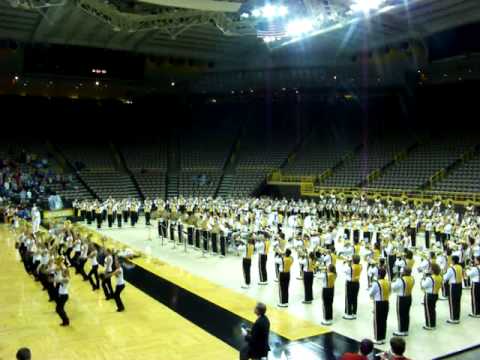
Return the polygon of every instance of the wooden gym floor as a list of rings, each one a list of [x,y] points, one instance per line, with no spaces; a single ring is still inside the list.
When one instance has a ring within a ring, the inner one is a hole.
[[[13,360],[17,349],[27,345],[32,351],[33,359],[66,360],[97,360],[114,358],[118,360],[155,359],[236,359],[238,353],[235,349],[200,328],[133,286],[127,286],[122,295],[126,308],[125,313],[117,313],[114,302],[104,300],[103,291],[93,292],[88,282],[83,282],[79,276],[72,276],[73,280],[70,289],[70,298],[65,308],[71,320],[71,326],[67,328],[59,327],[61,320],[55,312],[54,304],[48,302],[48,295],[41,290],[41,285],[27,275],[14,247],[13,236],[5,226],[0,226],[0,253],[2,257],[0,264],[0,360]]]

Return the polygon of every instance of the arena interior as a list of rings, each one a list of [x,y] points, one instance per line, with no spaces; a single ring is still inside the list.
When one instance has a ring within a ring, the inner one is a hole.
[[[0,0],[0,105],[2,110],[0,154],[0,360],[193,359],[203,360],[428,359],[480,359],[480,127],[478,119],[480,72],[480,1],[471,0]]]

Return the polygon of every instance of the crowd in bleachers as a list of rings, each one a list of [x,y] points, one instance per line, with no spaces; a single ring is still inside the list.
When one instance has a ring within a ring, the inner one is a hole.
[[[18,202],[27,204],[46,200],[50,195],[55,194],[55,190],[65,190],[70,188],[74,181],[73,176],[56,173],[50,168],[48,158],[39,158],[36,154],[22,150],[17,153],[10,151],[7,153],[2,153],[2,157],[0,160],[0,196],[5,199],[10,199]]]

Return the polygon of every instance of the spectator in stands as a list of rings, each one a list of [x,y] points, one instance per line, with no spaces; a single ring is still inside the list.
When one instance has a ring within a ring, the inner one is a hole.
[[[268,352],[270,351],[269,342],[269,336],[270,324],[269,320],[266,316],[266,304],[258,302],[253,312],[257,315],[257,319],[250,330],[241,328],[248,345],[243,348],[240,353],[240,360],[256,359],[260,359],[268,356]]]
[[[353,353],[349,352],[343,354],[340,360],[368,360],[368,355],[372,353],[374,346],[373,342],[369,339],[363,339],[360,343],[359,349],[357,353]]]
[[[30,349],[24,347],[19,349],[16,354],[16,359],[19,360],[31,360],[31,353]]]
[[[392,337],[390,340],[390,347],[391,347],[390,351],[382,354],[379,359],[382,360],[409,360],[409,359],[402,355],[405,353],[406,348],[406,344],[404,339],[400,337]]]

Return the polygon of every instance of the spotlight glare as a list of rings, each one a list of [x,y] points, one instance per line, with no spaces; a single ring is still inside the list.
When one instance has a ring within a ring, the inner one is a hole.
[[[286,34],[291,37],[297,37],[307,33],[313,30],[313,22],[309,19],[305,18],[303,19],[299,19],[293,20],[287,24],[286,29]]]
[[[261,9],[263,17],[270,19],[275,17],[277,13],[277,9],[276,7],[269,4],[267,4]]]
[[[354,0],[350,8],[352,11],[357,12],[369,13],[370,11],[379,9],[381,5],[386,1],[384,0]]]
[[[288,13],[288,8],[285,6],[282,5],[278,7],[277,10],[278,15],[282,17],[286,16]]]
[[[259,9],[254,9],[252,12],[252,16],[256,17],[260,17],[262,13],[261,12]]]
[[[100,85],[99,81],[96,81],[95,84],[95,86],[99,86]]]

